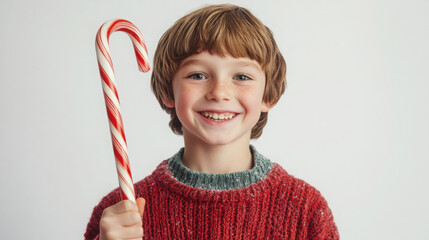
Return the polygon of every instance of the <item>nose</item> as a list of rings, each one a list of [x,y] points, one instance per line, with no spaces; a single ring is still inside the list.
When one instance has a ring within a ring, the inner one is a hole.
[[[220,102],[218,101],[229,101],[231,98],[231,92],[232,90],[229,82],[225,80],[219,78],[215,78],[210,82],[208,92],[207,90],[206,97],[209,100]]]

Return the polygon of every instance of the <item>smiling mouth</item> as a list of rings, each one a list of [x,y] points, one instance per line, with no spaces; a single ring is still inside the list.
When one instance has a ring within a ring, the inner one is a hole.
[[[235,117],[236,115],[236,113],[222,113],[204,112],[199,112],[202,116],[210,120],[215,121],[224,121],[229,120]]]

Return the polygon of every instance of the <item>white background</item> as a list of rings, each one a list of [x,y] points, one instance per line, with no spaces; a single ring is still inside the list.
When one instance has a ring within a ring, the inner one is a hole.
[[[428,140],[429,38],[429,2],[425,0],[329,0],[325,1],[287,0],[283,1],[230,1],[248,8],[271,29],[286,59],[288,87],[285,94],[269,116],[269,121],[262,137],[253,143],[262,154],[279,163],[291,174],[303,179],[320,190],[331,207],[342,239],[429,239]],[[82,239],[92,209],[104,195],[118,186],[112,148],[95,52],[95,34],[102,23],[113,18],[125,18],[136,24],[142,32],[148,47],[151,64],[156,45],[163,32],[181,16],[207,3],[220,3],[220,1],[83,1],[2,1],[0,5],[0,79],[1,83],[0,154],[0,231],[2,239]],[[173,155],[182,145],[182,139],[171,132],[168,126],[169,116],[160,109],[149,87],[150,74],[138,71],[130,39],[123,33],[114,33],[110,39],[133,175],[136,181],[150,174],[161,161]]]

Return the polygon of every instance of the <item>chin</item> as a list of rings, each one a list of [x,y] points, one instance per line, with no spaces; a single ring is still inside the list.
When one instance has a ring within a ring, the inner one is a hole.
[[[203,139],[203,140],[207,145],[216,146],[221,145],[225,145],[229,143],[230,143],[232,142],[224,139],[215,140],[211,139],[210,140],[206,139]]]
[[[202,141],[208,145],[214,146],[218,146],[230,144],[235,142],[239,141],[240,138],[234,138],[230,136],[212,136],[210,137],[206,137],[200,138]]]

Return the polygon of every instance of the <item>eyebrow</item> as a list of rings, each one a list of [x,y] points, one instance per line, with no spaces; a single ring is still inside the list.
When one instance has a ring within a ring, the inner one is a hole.
[[[179,68],[181,68],[185,66],[195,64],[202,61],[194,59],[192,59],[190,60],[186,60],[180,64]]]
[[[262,66],[260,66],[260,64],[253,61],[239,60],[240,61],[233,63],[235,64],[244,67],[254,67],[254,68],[262,70]],[[194,65],[192,64],[198,65],[198,63],[203,62],[203,61],[196,59],[189,59],[191,60],[186,60],[182,63],[180,64],[180,68],[184,67],[188,65]]]
[[[257,63],[253,61],[242,61],[244,60],[240,61],[236,64],[239,65],[240,65],[244,67],[255,67],[255,68],[263,70],[262,69],[262,68],[259,63]]]

